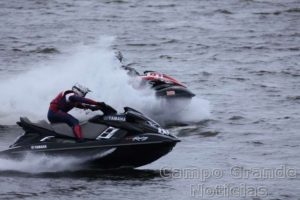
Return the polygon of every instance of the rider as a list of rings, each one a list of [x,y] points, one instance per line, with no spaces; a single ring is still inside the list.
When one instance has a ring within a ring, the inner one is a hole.
[[[51,101],[48,113],[48,120],[52,123],[67,123],[72,129],[77,141],[79,142],[83,141],[83,138],[81,128],[79,124],[79,121],[71,115],[66,112],[68,112],[75,107],[77,108],[84,109],[90,109],[92,110],[97,107],[100,108],[105,106],[105,103],[101,102],[97,102],[87,98],[85,98],[86,94],[91,91],[90,90],[82,85],[77,84],[72,87],[72,90],[70,90],[64,91],[58,94],[56,98]]]

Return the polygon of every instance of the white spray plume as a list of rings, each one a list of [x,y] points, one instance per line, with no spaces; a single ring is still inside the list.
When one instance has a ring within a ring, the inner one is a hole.
[[[87,97],[99,101],[103,101],[111,105],[121,112],[123,107],[129,106],[146,113],[155,119],[157,114],[157,110],[153,112],[153,109],[158,109],[159,112],[169,112],[160,106],[160,104],[155,97],[154,92],[149,89],[141,90],[134,89],[130,83],[132,80],[120,66],[119,62],[115,57],[114,51],[110,47],[112,43],[112,38],[104,38],[97,44],[93,46],[82,46],[75,48],[74,53],[68,56],[60,57],[55,61],[37,64],[25,73],[19,74],[11,78],[0,81],[0,89],[2,98],[0,100],[0,124],[10,125],[15,123],[20,116],[27,116],[33,120],[46,119],[49,102],[60,92],[71,88],[74,83],[79,83],[90,88],[93,92],[89,93]],[[209,116],[209,109],[208,102],[204,100],[194,99],[190,105],[190,109],[185,109],[184,113],[177,113],[175,118],[180,120],[199,121]],[[172,117],[174,120],[174,115],[165,114],[164,117]],[[78,113],[73,114],[78,115]]]

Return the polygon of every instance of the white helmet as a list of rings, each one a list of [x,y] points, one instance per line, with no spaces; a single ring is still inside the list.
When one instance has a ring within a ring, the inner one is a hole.
[[[72,91],[79,96],[84,97],[85,97],[87,93],[91,91],[90,89],[81,85],[77,83],[72,87]]]

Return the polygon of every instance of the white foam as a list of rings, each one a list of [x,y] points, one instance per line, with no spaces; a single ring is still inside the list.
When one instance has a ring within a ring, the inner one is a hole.
[[[16,171],[30,173],[56,172],[65,171],[72,171],[79,170],[81,166],[80,164],[84,161],[78,158],[70,157],[56,157],[52,156],[40,155],[27,154],[22,160],[16,160],[10,159],[0,158],[0,171]]]
[[[90,160],[99,159],[108,155],[114,152],[117,148],[112,148],[105,151],[99,152],[98,154],[91,156],[86,155],[78,157],[70,156],[53,156],[42,154],[37,154],[27,153],[23,158],[18,160],[7,158],[0,158],[0,171],[16,171],[36,174],[37,173],[53,172],[74,171],[85,169],[85,163]]]
[[[185,123],[192,123],[201,121],[210,117],[210,105],[208,101],[197,97],[194,97],[194,98],[190,100],[184,99],[179,99],[171,101],[167,101],[163,99],[159,100],[151,107],[149,107],[149,110],[145,110],[145,113],[148,113],[150,117],[152,117],[163,125],[170,123],[174,123],[178,122]]]

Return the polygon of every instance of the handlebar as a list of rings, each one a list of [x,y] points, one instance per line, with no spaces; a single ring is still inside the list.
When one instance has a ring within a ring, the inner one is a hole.
[[[87,105],[85,106],[86,108],[91,110],[94,111],[101,110],[104,114],[105,115],[117,114],[117,111],[113,108],[110,106],[106,104],[105,104],[101,106],[93,106]]]

